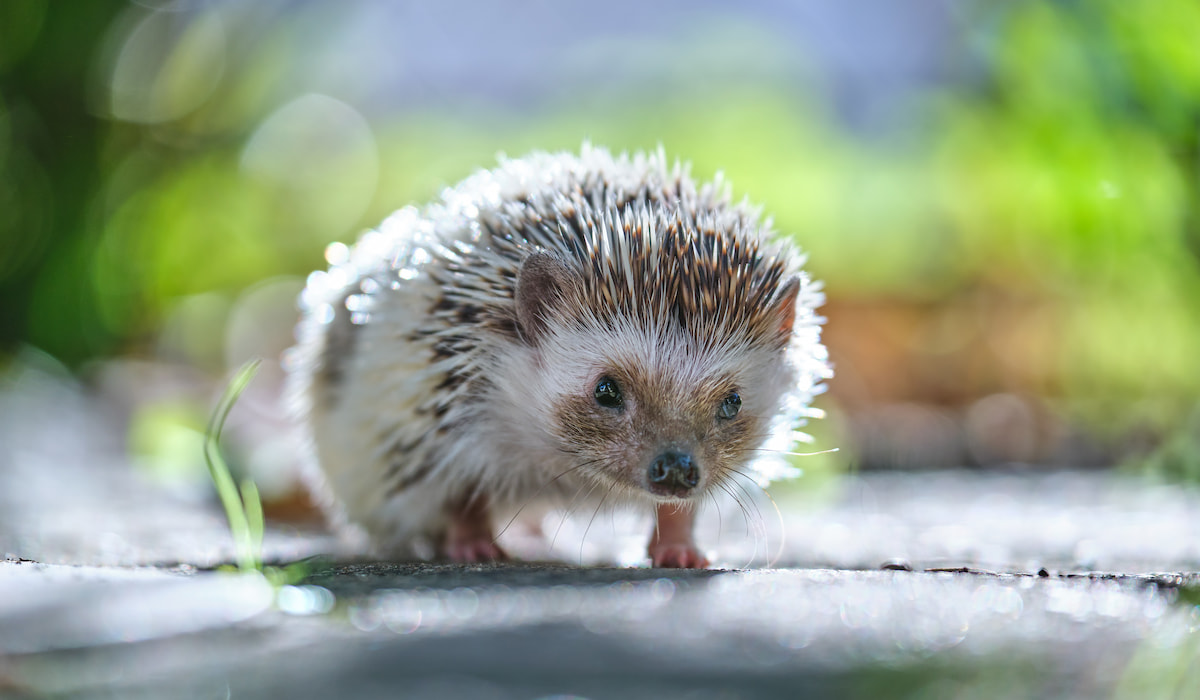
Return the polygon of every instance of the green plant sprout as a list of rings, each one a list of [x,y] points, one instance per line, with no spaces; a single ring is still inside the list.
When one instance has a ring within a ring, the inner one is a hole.
[[[238,399],[255,375],[261,363],[261,359],[254,359],[242,365],[226,387],[210,418],[205,432],[204,453],[205,461],[221,502],[225,511],[235,546],[237,568],[244,573],[253,571],[262,572],[262,548],[264,529],[264,518],[262,505],[258,489],[250,477],[243,478],[239,489],[220,451],[221,433],[229,413]]]
[[[226,514],[235,546],[237,570],[243,573],[255,573],[261,575],[276,589],[302,581],[309,575],[311,560],[298,561],[284,566],[264,566],[262,554],[265,520],[261,498],[256,485],[250,477],[244,478],[239,486],[235,481],[228,466],[220,452],[221,432],[232,408],[258,370],[262,360],[257,358],[242,365],[227,385],[210,418],[205,431],[204,454],[206,465]]]

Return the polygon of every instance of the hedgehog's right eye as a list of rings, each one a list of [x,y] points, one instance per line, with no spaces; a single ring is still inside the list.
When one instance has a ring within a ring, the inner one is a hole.
[[[733,419],[738,413],[742,404],[742,401],[738,393],[732,392],[723,399],[722,403],[718,406],[717,415],[718,419],[728,420]]]
[[[606,376],[601,378],[594,390],[594,396],[598,404],[604,407],[612,409],[621,409],[623,406],[623,397],[621,393],[619,385],[611,378]]]

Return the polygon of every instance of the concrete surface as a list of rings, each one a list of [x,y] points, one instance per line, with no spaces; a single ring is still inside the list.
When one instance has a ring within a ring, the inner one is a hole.
[[[541,561],[495,566],[371,562],[328,534],[275,527],[264,545],[266,560],[280,564],[311,557],[291,586],[272,585],[262,577],[213,570],[233,558],[229,535],[214,501],[166,488],[128,463],[108,426],[74,393],[9,387],[0,399],[0,697],[131,697],[692,698],[816,697],[993,698],[1200,698],[1200,494],[1195,489],[1147,482],[1110,472],[994,473],[952,472],[867,475],[776,491],[778,512],[761,497],[744,517],[735,507],[705,513],[700,533],[718,568],[684,572],[644,569],[645,520],[622,514],[550,514],[540,523],[555,545],[518,527],[504,534],[509,550]]]

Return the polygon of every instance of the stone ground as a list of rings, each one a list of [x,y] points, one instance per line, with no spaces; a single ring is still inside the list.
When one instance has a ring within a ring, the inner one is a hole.
[[[267,560],[280,564],[305,559],[303,577],[278,588],[259,576],[214,571],[233,557],[227,529],[214,502],[167,491],[132,468],[74,394],[39,391],[37,400],[11,387],[0,397],[0,595],[0,697],[138,697],[685,698],[816,697],[991,698],[1200,698],[1200,491],[1103,472],[872,474],[777,493],[778,512],[762,498],[745,518],[733,507],[705,514],[702,537],[716,558],[713,570],[680,572],[648,569],[640,559],[646,522],[619,515],[546,516],[541,529],[557,533],[552,547],[517,527],[504,535],[509,549],[540,561],[492,567],[357,561],[345,544],[318,532],[273,528],[264,543]]]

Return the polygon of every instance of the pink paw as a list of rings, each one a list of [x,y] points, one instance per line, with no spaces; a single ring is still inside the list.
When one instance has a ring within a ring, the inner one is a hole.
[[[698,550],[695,546],[689,543],[651,543],[648,549],[652,562],[653,567],[669,568],[698,569],[706,568],[709,562]]]
[[[444,555],[452,561],[459,563],[478,563],[506,561],[508,556],[495,542],[487,538],[478,538],[447,542],[444,547]]]

